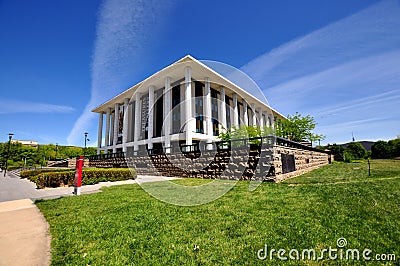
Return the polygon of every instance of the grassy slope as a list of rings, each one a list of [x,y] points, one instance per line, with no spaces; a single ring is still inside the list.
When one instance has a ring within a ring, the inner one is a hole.
[[[347,247],[360,249],[369,248],[375,253],[395,253],[399,263],[400,251],[400,162],[386,161],[372,161],[372,177],[367,177],[367,163],[349,164],[334,164],[279,184],[265,183],[253,192],[248,192],[248,182],[239,182],[234,188],[221,198],[209,204],[193,207],[182,207],[166,204],[151,197],[137,185],[123,186],[105,188],[103,193],[36,202],[49,223],[52,236],[53,265],[64,264],[78,265],[168,264],[265,264],[269,261],[258,261],[256,253],[266,244],[271,248],[297,249],[314,248],[318,250],[331,246],[336,249],[336,240],[341,237],[347,238]],[[189,185],[196,184],[202,181],[188,179],[178,181]],[[325,261],[334,264],[344,264],[346,261]],[[297,265],[300,261],[292,261],[292,265]]]

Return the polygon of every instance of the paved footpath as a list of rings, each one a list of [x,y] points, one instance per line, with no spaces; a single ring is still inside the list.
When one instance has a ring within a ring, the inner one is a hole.
[[[47,223],[39,210],[30,199],[23,199],[0,203],[0,265],[48,265],[50,261],[50,237]]]
[[[33,202],[37,199],[49,199],[73,195],[73,187],[41,189],[37,189],[34,183],[9,173],[4,178],[1,172],[0,175],[0,266],[7,265],[49,265],[51,256],[50,251],[50,246],[51,238],[49,232],[49,226],[42,214]],[[152,176],[138,176],[137,180],[131,180],[112,182],[103,182],[93,185],[82,186],[81,193],[86,194],[100,192],[100,187],[118,185],[131,184],[169,180],[177,178],[171,178]]]

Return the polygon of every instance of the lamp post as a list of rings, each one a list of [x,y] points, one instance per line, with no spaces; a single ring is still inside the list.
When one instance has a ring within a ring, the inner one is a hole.
[[[11,147],[11,143],[12,137],[14,134],[12,133],[7,134],[9,135],[8,153],[7,154],[5,165],[4,173],[4,177],[6,176],[6,172],[8,167],[8,161],[10,153]]]
[[[84,147],[84,155],[85,157],[87,146],[87,141],[91,141],[87,138],[88,134],[86,131],[84,134],[85,138]]]
[[[58,157],[58,143],[56,143],[56,161]]]

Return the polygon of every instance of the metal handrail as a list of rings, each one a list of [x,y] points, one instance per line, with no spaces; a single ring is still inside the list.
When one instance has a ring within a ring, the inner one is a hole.
[[[320,152],[330,154],[330,152],[321,150],[302,144],[284,138],[271,135],[266,136],[250,138],[243,138],[223,141],[207,142],[200,142],[192,144],[181,144],[178,146],[171,146],[159,148],[149,149],[137,151],[133,151],[130,155],[136,156],[137,155],[154,155],[165,154],[168,149],[172,153],[176,153],[180,152],[185,153],[192,153],[201,152],[205,150],[208,145],[212,145],[212,150],[228,150],[238,148],[242,148],[250,145],[258,147],[264,144],[271,145],[276,145],[281,146],[301,149]],[[118,158],[122,158],[126,157],[127,153],[123,152],[117,152],[119,153],[103,154],[95,155],[86,157],[92,160],[101,159]]]

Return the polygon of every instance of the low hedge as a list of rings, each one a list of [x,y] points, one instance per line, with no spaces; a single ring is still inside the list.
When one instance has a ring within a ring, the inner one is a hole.
[[[33,176],[39,175],[39,174],[47,172],[58,172],[71,171],[75,171],[71,169],[60,169],[54,168],[56,169],[44,169],[28,170],[24,170],[20,172],[20,177],[23,178],[29,178]]]
[[[8,166],[7,169],[9,171],[11,171],[19,169],[21,167],[18,165],[11,165],[13,166]]]
[[[82,175],[82,185],[87,185],[96,184],[100,182],[115,181],[127,180],[136,178],[136,171],[132,169],[124,168],[113,168],[111,169],[84,169]],[[29,176],[28,179],[36,184],[38,188],[54,187],[67,186],[73,186],[75,177],[75,170],[71,170],[67,171],[56,171],[50,172],[46,171],[33,176]]]

